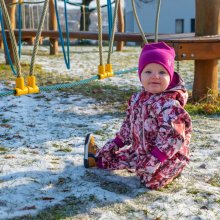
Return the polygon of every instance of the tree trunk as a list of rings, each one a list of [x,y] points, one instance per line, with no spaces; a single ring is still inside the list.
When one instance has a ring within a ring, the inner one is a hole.
[[[202,98],[207,97],[207,95],[211,93],[214,97],[218,97],[218,59],[214,60],[195,60],[195,75],[193,89],[193,99],[198,100]],[[196,33],[195,31],[196,36],[216,35],[220,35],[220,0],[196,0]]]

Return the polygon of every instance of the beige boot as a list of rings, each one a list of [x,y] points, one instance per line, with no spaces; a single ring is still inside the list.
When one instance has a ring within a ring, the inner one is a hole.
[[[84,150],[84,167],[87,168],[94,167],[96,166],[96,162],[95,155],[97,151],[97,145],[96,147],[94,136],[91,134],[87,134],[85,141]]]

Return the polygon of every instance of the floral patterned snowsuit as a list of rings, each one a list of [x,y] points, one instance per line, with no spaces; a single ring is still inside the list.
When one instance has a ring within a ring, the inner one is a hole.
[[[136,174],[140,177],[142,183],[144,183],[147,188],[156,189],[163,187],[172,181],[183,169],[187,164],[189,160],[189,146],[192,129],[190,116],[183,108],[186,103],[188,96],[188,94],[179,75],[175,73],[178,80],[176,84],[173,88],[168,89],[161,93],[157,94],[151,94],[143,90],[143,91],[133,95],[129,101],[126,117],[115,139],[109,141],[97,152],[96,156],[98,160],[98,167],[100,168],[113,170],[116,169],[134,169]]]

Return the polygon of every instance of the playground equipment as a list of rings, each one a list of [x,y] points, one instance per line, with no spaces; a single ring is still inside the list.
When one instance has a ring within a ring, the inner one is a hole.
[[[115,33],[114,41],[124,41],[143,42],[143,35],[149,42],[154,41],[164,41],[173,46],[177,54],[176,59],[177,61],[186,60],[195,60],[195,77],[193,87],[193,98],[197,100],[207,95],[211,91],[214,97],[218,97],[218,60],[220,57],[220,38],[219,34],[220,30],[219,20],[220,14],[219,7],[220,9],[220,0],[215,0],[211,1],[207,0],[196,0],[196,34],[160,35],[156,34],[153,40],[153,35],[121,33]],[[92,32],[69,32],[69,38],[86,39],[100,39],[100,35],[105,40],[109,40],[109,34],[103,33],[100,34]],[[42,31],[41,36],[44,37],[49,37],[54,40],[59,37],[59,31]],[[22,32],[24,36],[32,37],[36,36],[36,31],[31,30],[27,30]],[[18,37],[18,31],[15,30],[14,35]],[[66,33],[63,33],[63,37],[67,37]],[[53,3],[53,0],[49,1]],[[102,62],[100,62],[101,66]]]
[[[35,62],[35,57],[37,49],[39,42],[39,38],[41,34],[43,23],[46,13],[49,0],[45,0],[44,3],[44,8],[42,13],[41,20],[38,30],[36,34],[36,38],[30,66],[30,73],[28,79],[28,86],[24,86],[24,80],[21,74],[21,68],[18,56],[15,37],[10,21],[6,6],[4,2],[1,2],[1,7],[3,12],[12,46],[12,50],[14,55],[17,72],[16,87],[14,93],[16,95],[22,95],[31,93],[35,93],[39,92],[39,88],[35,85],[35,78],[33,75],[34,66]],[[116,0],[116,9],[114,14],[114,18],[112,31],[110,39],[109,50],[107,64],[103,66],[102,53],[102,34],[101,21],[102,21],[100,8],[101,8],[99,0],[97,0],[98,19],[99,27],[99,40],[100,64],[98,67],[98,74],[95,79],[102,79],[108,77],[113,76],[112,66],[110,62],[110,56],[113,44],[115,32],[116,20],[116,16],[119,3],[119,0]],[[57,85],[49,88],[67,88],[71,86],[87,83],[92,80],[94,80],[94,76],[90,79],[82,80],[82,82],[72,83],[67,84],[63,85]],[[125,71],[120,71],[114,74],[118,75],[124,73],[133,71],[132,69]],[[12,94],[11,92],[1,93],[0,96]],[[48,90],[48,86],[47,88],[41,88],[41,92],[42,91]],[[68,32],[68,28],[66,28],[67,32],[67,40],[69,37]],[[67,67],[69,67],[69,60],[66,61]],[[59,21],[57,18],[58,25],[59,27]],[[60,36],[62,40],[62,32]],[[58,32],[61,32],[60,27]],[[58,19],[58,14],[56,11],[56,13]],[[4,30],[2,35],[4,37]],[[55,1],[55,7],[56,5],[56,0]],[[20,37],[20,30],[19,35]],[[2,27],[3,29],[3,24]],[[64,55],[65,57],[65,52]]]
[[[95,1],[93,0],[82,0],[82,3],[75,3],[74,0],[49,0],[49,9],[45,20],[44,29],[45,30],[57,31],[59,27],[57,19],[61,14],[57,16],[58,12],[58,7],[57,3],[59,3],[59,10],[64,17],[65,21],[65,26],[70,20],[69,29],[71,31],[77,31],[77,22],[74,22],[80,20],[80,30],[88,31],[87,20],[89,14],[93,14],[97,11],[97,7],[88,7],[88,5],[83,5],[83,3]],[[7,6],[13,29],[14,30],[17,22],[17,29],[22,28],[22,32],[23,34],[23,30],[35,30],[38,25],[38,21],[40,16],[39,14],[42,9],[42,4],[45,0],[8,0],[6,6]],[[102,4],[100,8],[107,8],[108,14],[108,33],[111,33],[112,25],[112,5],[116,2],[113,0],[107,0],[108,4]],[[119,3],[118,18],[118,31],[124,31],[124,26],[123,11]],[[58,53],[58,38],[56,39],[50,39],[50,54],[54,55]],[[22,38],[21,39],[29,44],[34,44],[34,39],[32,36],[31,38],[22,34]],[[66,10],[67,5],[70,6],[74,6],[74,9],[71,7]],[[18,23],[15,18],[15,12],[16,14],[17,20],[21,20]],[[93,25],[94,21],[91,25],[94,29],[96,25]],[[65,8],[65,12],[64,13],[63,8]],[[0,37],[0,42],[2,46],[2,44]],[[61,6],[63,2],[63,7]],[[10,41],[9,44],[10,49]],[[81,13],[80,12],[81,7]],[[81,14],[81,17],[79,15]]]
[[[17,78],[16,79],[16,83],[15,94],[18,95],[22,95],[30,93],[38,93],[39,91],[38,85],[37,87],[34,74],[34,70],[35,60],[39,43],[40,36],[41,34],[42,28],[45,18],[48,6],[48,0],[45,0],[43,10],[38,29],[35,40],[35,42],[31,59],[30,70],[28,78],[28,84],[26,87],[24,84],[24,78],[22,77],[21,66],[19,58],[19,53],[18,55],[16,40],[13,31],[8,12],[4,1],[0,1],[1,9],[3,13],[6,25],[9,31],[9,34],[12,45],[12,50],[13,52],[16,69]],[[3,22],[0,23],[3,24]]]

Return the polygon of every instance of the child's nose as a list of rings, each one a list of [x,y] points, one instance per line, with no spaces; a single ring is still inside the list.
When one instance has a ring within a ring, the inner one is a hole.
[[[156,71],[154,71],[152,75],[153,77],[158,78],[159,78],[159,73]]]

